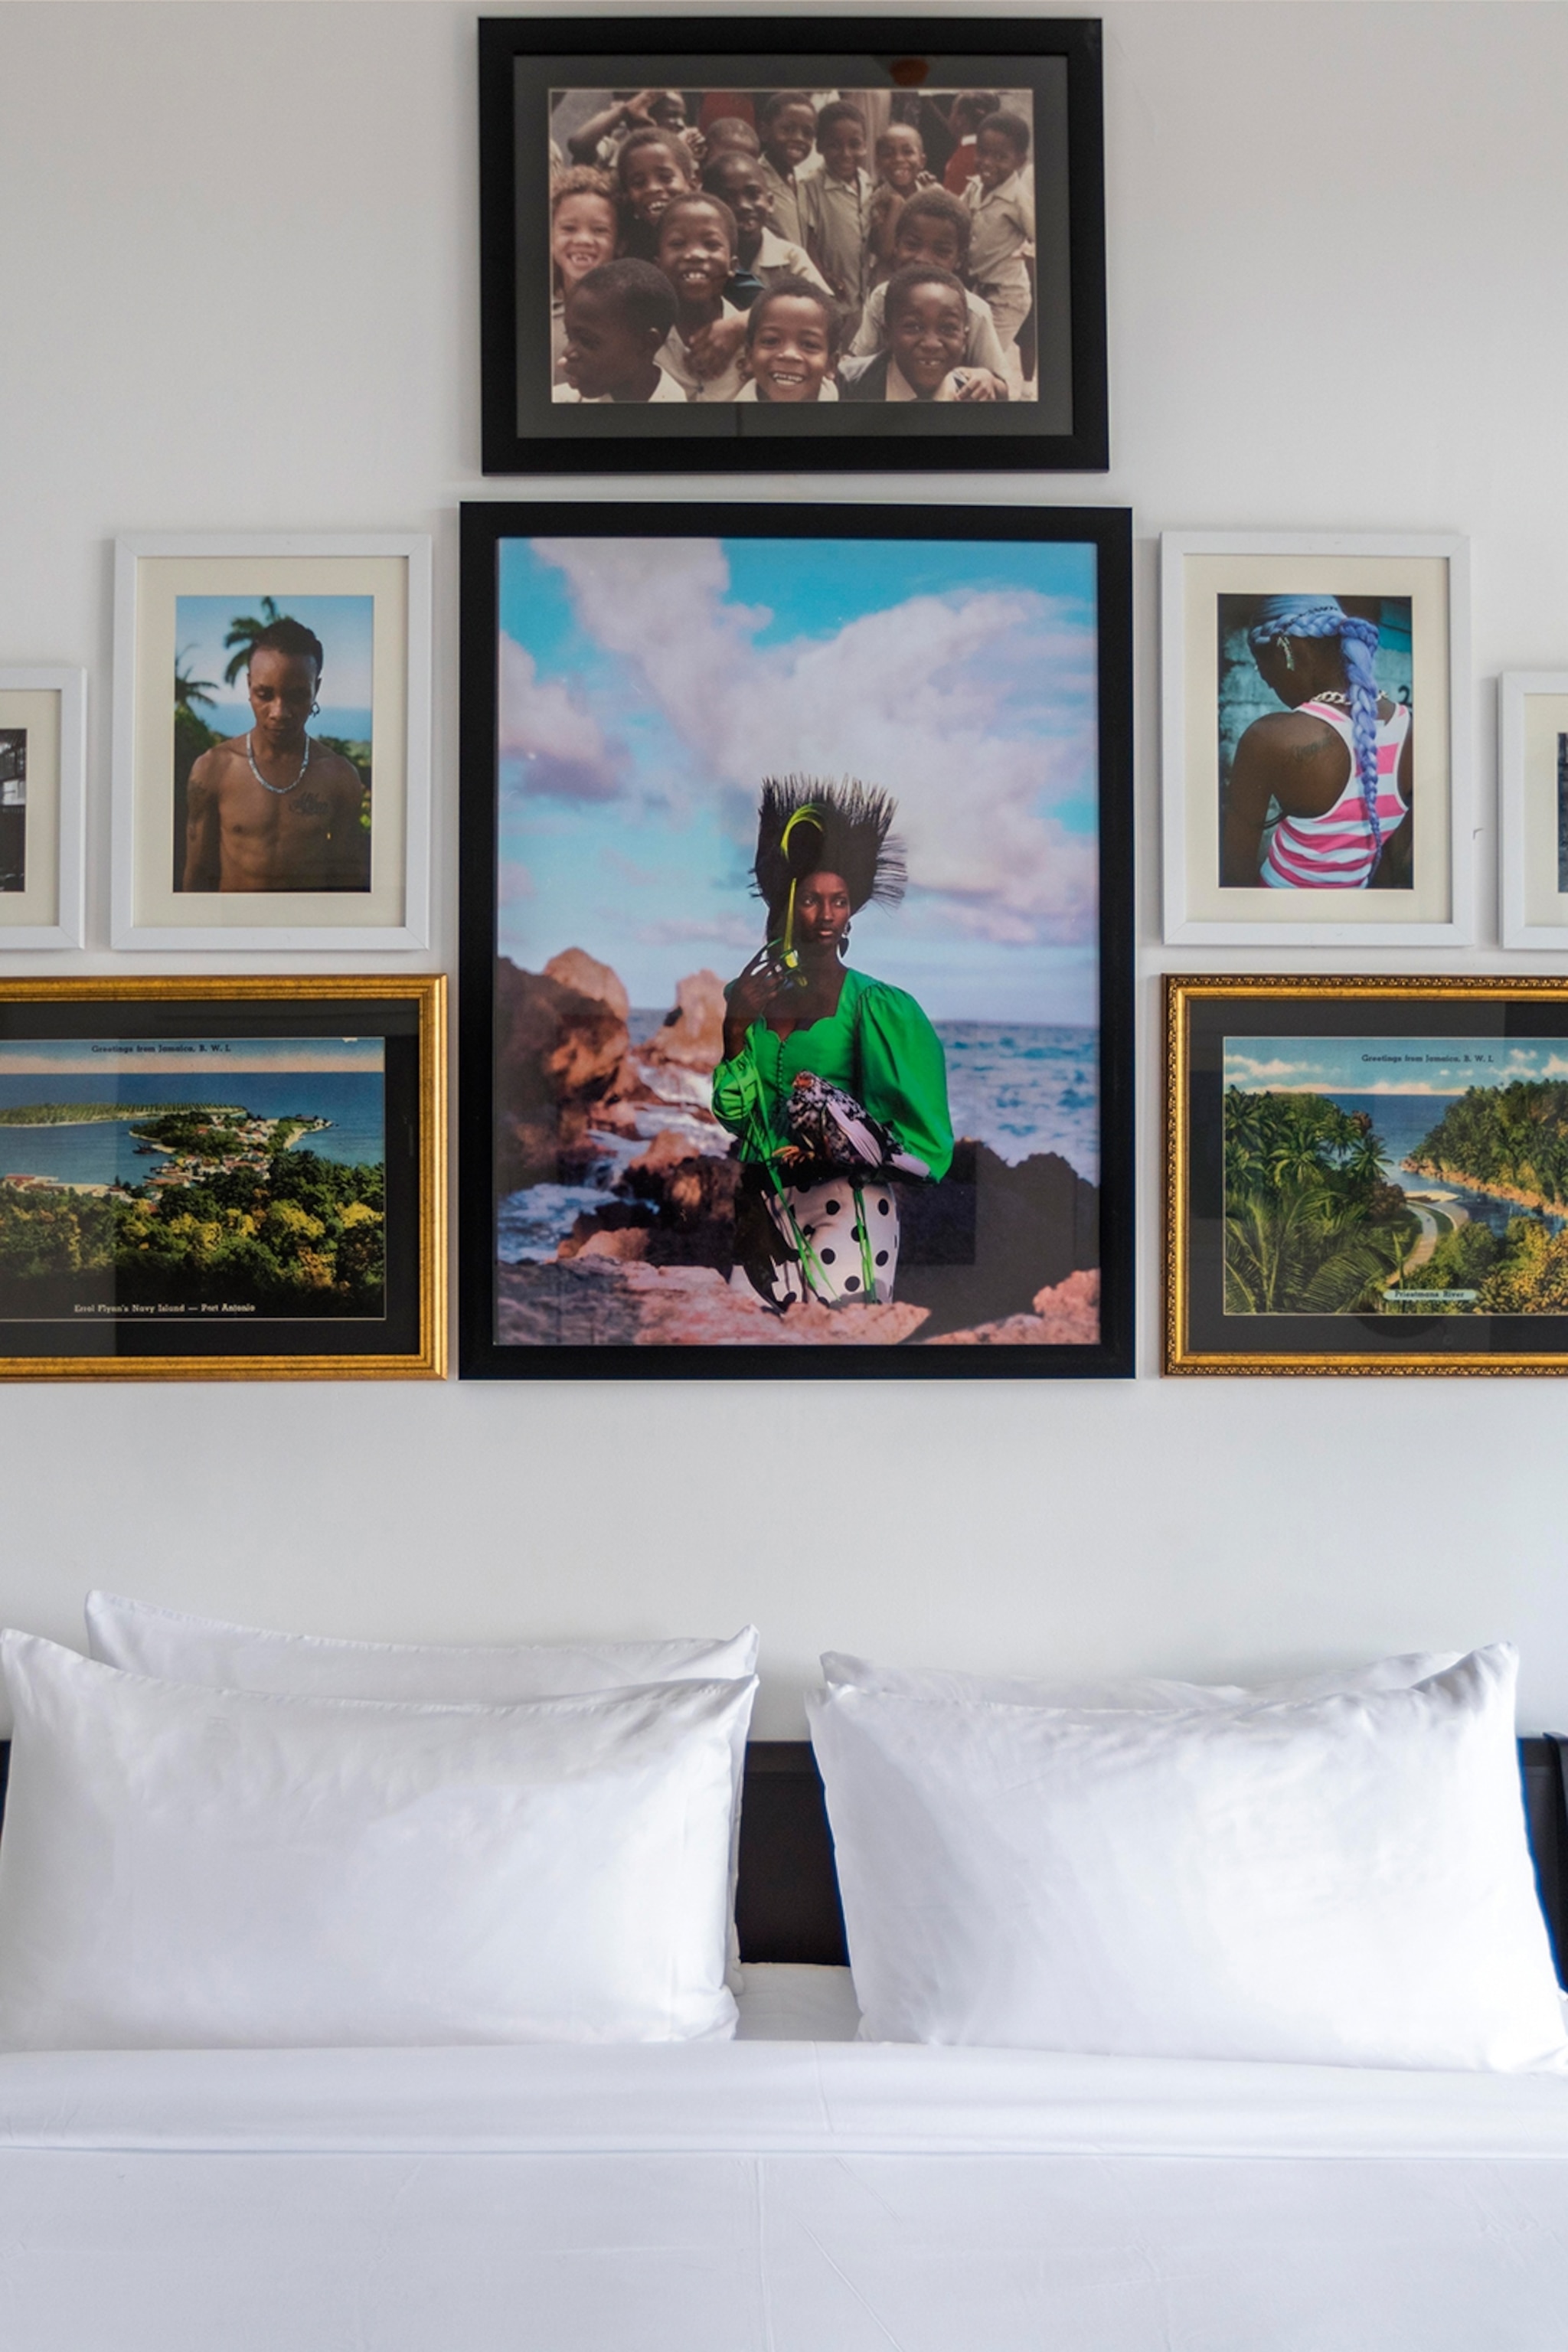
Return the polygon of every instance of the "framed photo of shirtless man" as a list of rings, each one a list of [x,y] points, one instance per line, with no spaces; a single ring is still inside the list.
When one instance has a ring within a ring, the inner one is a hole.
[[[445,1363],[445,980],[441,975],[0,979],[0,1379],[318,1379],[439,1377]]]
[[[1467,548],[1459,538],[1167,533],[1162,538],[1164,939],[1168,944],[1344,947],[1467,945],[1474,935]]]
[[[414,949],[428,945],[430,542],[424,535],[248,539],[140,536],[120,540],[117,550],[112,944],[124,949]]]
[[[1100,508],[485,502],[462,508],[460,1365],[464,1376],[508,1379],[1130,1377],[1132,1332],[1130,515]]]
[[[487,473],[942,467],[1102,470],[1108,466],[1100,26],[1095,19],[662,16],[656,19],[518,16],[480,20],[482,460]]]

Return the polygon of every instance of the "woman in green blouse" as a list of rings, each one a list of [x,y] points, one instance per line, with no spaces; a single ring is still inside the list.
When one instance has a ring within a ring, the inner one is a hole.
[[[908,993],[846,966],[851,917],[869,901],[896,906],[905,887],[902,853],[888,836],[896,805],[888,795],[853,783],[833,786],[795,777],[763,785],[754,877],[768,911],[766,944],[728,988],[722,1060],[713,1076],[713,1111],[740,1139],[743,1178],[737,1205],[737,1281],[781,1309],[807,1297],[837,1306],[891,1299],[899,1250],[898,1201],[889,1176],[940,1181],[953,1155],[942,1047],[924,1013]]]

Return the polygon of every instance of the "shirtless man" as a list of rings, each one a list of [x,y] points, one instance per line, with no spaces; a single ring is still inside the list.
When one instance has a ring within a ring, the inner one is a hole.
[[[308,738],[305,723],[316,709],[324,650],[313,632],[287,616],[271,624],[253,641],[247,686],[256,723],[248,734],[231,738],[203,753],[193,765],[188,783],[185,862],[181,887],[187,892],[363,891],[370,887],[370,835],[360,820],[364,789],[359,772],[348,760]]]

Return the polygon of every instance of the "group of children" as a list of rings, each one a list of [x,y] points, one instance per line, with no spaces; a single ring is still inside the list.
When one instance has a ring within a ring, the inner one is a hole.
[[[1032,307],[1033,203],[1029,123],[1019,114],[972,92],[954,101],[949,178],[963,171],[962,194],[931,175],[919,128],[890,121],[871,144],[876,178],[867,169],[867,113],[853,100],[786,90],[737,97],[754,119],[735,111],[691,126],[680,92],[643,90],[593,112],[552,153],[551,226],[552,398],[558,402],[993,401],[1030,397],[1019,342]]]

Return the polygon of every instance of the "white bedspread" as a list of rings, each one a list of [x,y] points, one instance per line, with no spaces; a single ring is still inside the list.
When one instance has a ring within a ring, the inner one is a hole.
[[[100,2053],[0,2057],[0,2341],[9,2352],[1551,2352],[1568,2342],[1568,2084],[1557,2078],[1425,2075],[859,2046],[845,1983],[836,1971],[752,1971],[738,2044],[677,2049]]]

